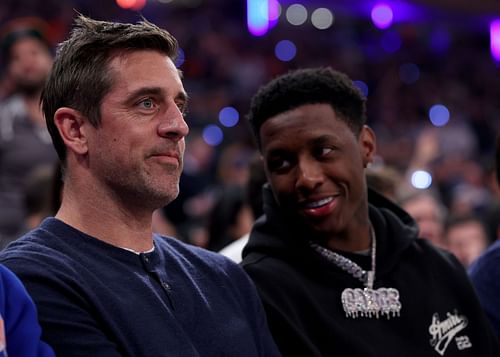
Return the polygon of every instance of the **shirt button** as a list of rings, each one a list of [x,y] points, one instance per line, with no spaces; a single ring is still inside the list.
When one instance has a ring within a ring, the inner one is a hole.
[[[169,290],[171,289],[169,284],[163,281],[162,280],[161,284],[165,290]]]

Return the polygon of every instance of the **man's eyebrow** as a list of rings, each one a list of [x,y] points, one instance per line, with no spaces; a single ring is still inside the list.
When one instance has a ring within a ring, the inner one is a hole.
[[[163,89],[159,87],[141,87],[129,93],[128,94],[125,101],[128,102],[134,101],[136,98],[147,95],[153,95],[157,96],[165,94],[164,93]]]
[[[141,87],[129,93],[128,94],[124,102],[133,102],[136,98],[149,95],[154,96],[164,96],[165,92],[162,88],[158,87]],[[176,100],[180,100],[187,103],[188,99],[187,93],[181,90],[175,97]]]

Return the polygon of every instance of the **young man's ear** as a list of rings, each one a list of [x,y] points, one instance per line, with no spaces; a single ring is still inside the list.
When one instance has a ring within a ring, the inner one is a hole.
[[[66,107],[61,107],[55,113],[54,118],[54,122],[58,130],[60,135],[66,146],[68,151],[72,151],[78,154],[83,155],[87,153],[88,149],[88,145],[85,127],[88,122],[80,112],[74,109]]]
[[[366,169],[367,165],[372,162],[375,155],[376,149],[376,139],[374,131],[366,125],[364,125],[361,130],[359,137],[359,142],[363,161],[363,165]]]

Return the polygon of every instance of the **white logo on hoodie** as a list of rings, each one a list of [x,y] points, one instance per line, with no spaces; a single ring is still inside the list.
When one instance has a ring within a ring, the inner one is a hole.
[[[447,318],[441,321],[437,312],[433,314],[431,324],[429,328],[429,332],[432,336],[430,343],[442,357],[450,343],[454,338],[458,349],[461,350],[472,347],[471,343],[468,336],[455,336],[467,326],[468,320],[465,316],[461,315],[455,310],[453,314],[447,313]]]

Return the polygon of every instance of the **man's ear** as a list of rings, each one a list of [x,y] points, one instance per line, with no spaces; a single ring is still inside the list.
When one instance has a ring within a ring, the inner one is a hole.
[[[86,135],[85,125],[88,124],[88,120],[78,111],[74,109],[66,107],[61,107],[54,113],[54,121],[59,133],[67,148],[77,154],[82,155],[86,154],[88,150],[88,139]]]
[[[365,168],[372,162],[375,155],[376,149],[376,139],[375,134],[371,128],[366,125],[364,125],[361,130],[359,137],[359,143],[362,156],[363,164]]]

